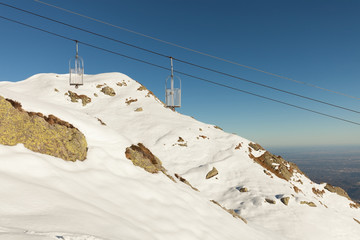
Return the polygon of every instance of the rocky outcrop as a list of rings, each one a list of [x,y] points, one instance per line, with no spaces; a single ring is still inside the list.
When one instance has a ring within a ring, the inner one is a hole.
[[[330,184],[326,184],[325,189],[326,189],[331,192],[347,198],[347,199],[351,200],[346,191],[343,189],[339,187],[335,187]]]
[[[82,105],[85,106],[87,106],[85,105],[91,102],[91,98],[85,95],[79,95],[76,93],[69,90],[68,93],[66,93],[70,98],[72,103],[73,102],[78,102],[78,100],[81,100],[82,101]]]
[[[289,202],[290,198],[291,197],[283,197],[280,199],[283,204],[287,206]]]
[[[200,191],[198,189],[194,187],[184,178],[177,174],[175,174],[175,177],[181,181],[182,182],[191,187],[193,190],[198,191]]]
[[[167,175],[167,170],[162,166],[162,162],[156,156],[152,154],[152,152],[141,143],[136,144],[138,145],[131,145],[130,147],[126,148],[125,155],[129,160],[131,160],[134,165],[142,168],[146,171],[150,173],[156,173],[161,172],[163,173],[169,178],[173,181],[176,182],[174,178],[168,174]]]
[[[216,168],[214,166],[213,169],[207,173],[206,178],[207,179],[209,179],[219,174],[218,173],[218,172]]]
[[[21,104],[15,101],[9,99],[5,99],[0,96],[0,144],[12,146],[21,143],[27,148],[33,151],[61,158],[65,160],[73,161],[86,159],[87,151],[87,143],[84,135],[72,125],[52,115],[46,116],[40,113],[28,112],[22,109]]]
[[[162,163],[156,156],[152,154],[150,150],[143,145],[142,143],[138,143],[138,145],[132,145],[126,149],[125,155],[128,159],[132,161],[135,166],[138,166],[151,173],[157,173],[160,171],[165,171],[165,168],[163,168]]]
[[[305,204],[311,207],[317,207],[315,203],[314,202],[302,201],[301,200],[300,204]]]
[[[113,96],[117,95],[116,94],[113,88],[109,87],[110,86],[106,86],[102,88],[101,91],[102,92],[106,95]]]
[[[255,157],[255,156],[251,154],[252,149],[256,149],[260,150],[264,149],[259,145],[255,145],[251,145],[253,146],[248,150],[250,151],[249,156],[251,158],[257,163],[278,177],[283,179],[289,181],[291,177],[292,177],[294,172],[297,172],[304,175],[301,171],[297,166],[296,164],[289,162],[285,160],[280,156],[278,156],[274,155],[267,151],[259,157]]]

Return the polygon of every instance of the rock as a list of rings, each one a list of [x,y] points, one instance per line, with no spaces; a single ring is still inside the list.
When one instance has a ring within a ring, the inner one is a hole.
[[[218,172],[216,168],[214,166],[213,169],[207,173],[206,178],[207,179],[209,179],[219,174],[218,173]]]
[[[182,182],[186,184],[192,188],[193,190],[198,191],[200,191],[198,189],[194,187],[184,178],[177,174],[175,174],[175,177],[181,181]]]
[[[213,200],[209,200],[213,203],[217,205],[227,212],[229,213],[235,218],[241,219],[243,222],[247,224],[247,220],[242,217],[232,209],[228,209],[220,205],[217,201]]]
[[[141,107],[137,108],[134,110],[136,112],[140,112],[144,110],[142,109],[144,108]]]
[[[125,154],[126,158],[127,158],[132,161],[133,164],[142,168],[146,171],[150,173],[158,173],[159,171],[166,175],[169,178],[174,182],[176,182],[174,178],[172,176],[168,175],[166,169],[162,166],[162,162],[154,155],[153,156],[152,152],[141,143],[138,143],[138,145],[131,145],[130,147],[126,148]]]
[[[87,153],[87,143],[84,135],[72,125],[52,115],[46,116],[40,113],[28,112],[22,109],[21,104],[9,99],[6,100],[0,96],[0,144],[12,146],[21,143],[30,150],[60,158],[70,161],[85,160]]]
[[[68,93],[69,98],[70,96],[71,102],[78,102],[79,98],[82,102],[83,107],[84,106],[89,103],[91,102],[91,98],[85,95],[79,95],[76,93],[69,90]]]
[[[110,86],[106,86],[102,88],[101,91],[102,92],[106,95],[113,96],[117,95],[116,94],[113,88],[109,87]]]
[[[289,181],[291,177],[292,177],[294,172],[297,172],[304,175],[301,171],[297,166],[296,164],[289,162],[285,160],[279,156],[276,156],[267,151],[262,155],[258,157],[256,157],[250,153],[249,152],[249,157],[251,158],[257,163],[278,177],[283,179]],[[256,148],[256,149],[259,148],[254,145],[252,146]]]
[[[276,201],[272,199],[266,198],[265,197],[265,201],[271,204],[276,204]]]
[[[305,204],[311,207],[318,207],[314,204],[316,203],[305,201],[301,201],[300,204]]]
[[[360,221],[355,218],[353,218],[355,222],[358,222],[356,223],[360,224]]]
[[[125,151],[126,158],[127,158],[132,161],[135,166],[138,166],[151,173],[157,173],[161,171],[165,170],[162,165],[162,163],[156,156],[152,154],[150,150],[143,145],[142,143],[138,143],[138,145],[131,145],[130,147],[126,148],[126,153]]]
[[[243,187],[238,190],[241,192],[248,192],[248,189],[245,187]]]
[[[283,197],[280,199],[283,204],[287,206],[289,202],[290,198],[291,197]]]
[[[350,198],[345,190],[339,187],[335,187],[330,184],[326,184],[325,189],[326,189],[331,192],[347,198],[347,199],[351,200],[351,198]]]
[[[263,150],[265,150],[262,146],[256,143],[249,143],[249,146],[256,151]]]
[[[133,99],[129,98],[131,99],[126,99],[125,102],[128,106],[129,105],[134,102],[135,102],[139,101],[137,99]]]

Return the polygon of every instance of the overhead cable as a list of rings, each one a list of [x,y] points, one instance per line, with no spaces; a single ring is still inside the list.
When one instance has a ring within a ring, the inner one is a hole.
[[[187,61],[179,59],[175,57],[171,57],[176,61],[212,72],[229,77],[242,81],[246,82],[267,88],[287,94],[291,95],[305,99],[323,104],[337,108],[356,113],[360,114],[360,111],[355,110],[345,107],[320,100],[310,97],[309,97],[289,91],[274,87],[254,81],[230,74],[221,71],[206,67]],[[32,15],[60,24],[82,31],[103,38],[122,44],[144,51],[154,54],[159,56],[168,58],[168,56],[164,54],[151,50],[132,44],[116,39],[85,29],[69,24],[47,17],[13,6],[0,2],[0,4]]]
[[[178,71],[174,71],[174,72],[199,80],[215,85],[230,89],[250,95],[289,106],[306,111],[331,118],[350,123],[356,125],[360,125],[360,123],[349,120],[328,114],[317,111],[307,108],[292,104],[282,101],[257,94],[243,90],[227,85],[213,81],[200,77],[189,74],[184,72]],[[165,67],[140,59],[136,58],[107,49],[91,44],[81,41],[70,38],[56,33],[18,21],[11,19],[6,17],[0,16],[0,18],[34,29],[56,36],[67,40],[74,41],[93,48],[110,53],[120,56],[152,66],[166,70],[170,70],[169,68]]]
[[[277,74],[257,68],[249,66],[230,60],[220,57],[215,56],[208,53],[186,47],[167,41],[148,35],[126,28],[113,24],[91,17],[70,10],[51,4],[38,0],[33,0],[36,2],[67,12],[84,18],[104,24],[118,29],[122,30],[144,37],[169,45],[173,46],[189,51],[208,57],[221,61],[242,67],[276,77],[293,82],[315,88],[335,94],[341,95],[353,99],[360,100],[360,98],[358,97],[337,91],[318,86],[314,84],[301,81],[291,78]]]

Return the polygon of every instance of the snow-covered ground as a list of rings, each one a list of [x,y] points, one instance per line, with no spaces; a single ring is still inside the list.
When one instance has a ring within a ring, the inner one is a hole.
[[[68,75],[48,74],[39,74],[21,82],[0,82],[0,96],[20,102],[25,110],[42,113],[46,115],[52,114],[72,124],[86,136],[89,148],[86,161],[67,162],[61,159],[30,151],[20,144],[16,146],[0,146],[0,239],[12,240],[43,239],[86,240],[179,239],[215,239],[291,239],[304,240],[334,239],[359,240],[360,226],[353,218],[360,220],[360,209],[350,208],[351,201],[327,190],[321,195],[316,195],[312,189],[323,191],[325,184],[317,184],[300,174],[295,174],[290,182],[264,173],[264,168],[249,158],[249,152],[256,157],[263,155],[264,150],[255,151],[248,148],[250,141],[236,135],[227,133],[210,124],[206,124],[168,109],[137,82],[119,72],[85,76],[84,85],[76,89],[68,85]],[[162,173],[151,174],[134,165],[125,156],[126,147],[141,142],[160,159],[170,175],[178,174],[188,180],[199,192],[180,182],[175,183]],[[68,90],[90,97],[92,102],[83,107],[81,102],[73,103],[66,94]],[[231,209],[247,220],[247,224],[231,215],[209,200],[215,200],[227,209]],[[115,89],[116,96],[105,95],[97,87],[100,83]],[[214,166],[220,174],[207,180],[206,175]],[[283,197],[291,197],[287,206],[279,200]],[[303,201],[315,203],[316,207],[299,204]],[[248,188],[248,192],[239,192],[244,187]],[[265,199],[272,200],[275,204],[268,203]],[[302,191],[294,191],[295,186]]]

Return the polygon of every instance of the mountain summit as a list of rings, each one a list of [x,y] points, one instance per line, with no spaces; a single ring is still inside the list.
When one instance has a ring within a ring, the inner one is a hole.
[[[296,165],[270,153],[257,144],[234,134],[226,133],[217,126],[203,123],[169,109],[143,85],[120,73],[84,75],[84,85],[76,89],[68,85],[68,75],[50,74],[39,74],[20,82],[0,82],[0,239],[15,240],[32,239],[49,240],[53,239],[76,240],[191,239],[261,239],[328,240],[334,239],[358,240],[360,235],[360,206],[351,200],[343,190],[325,183],[319,184],[312,182]]]

